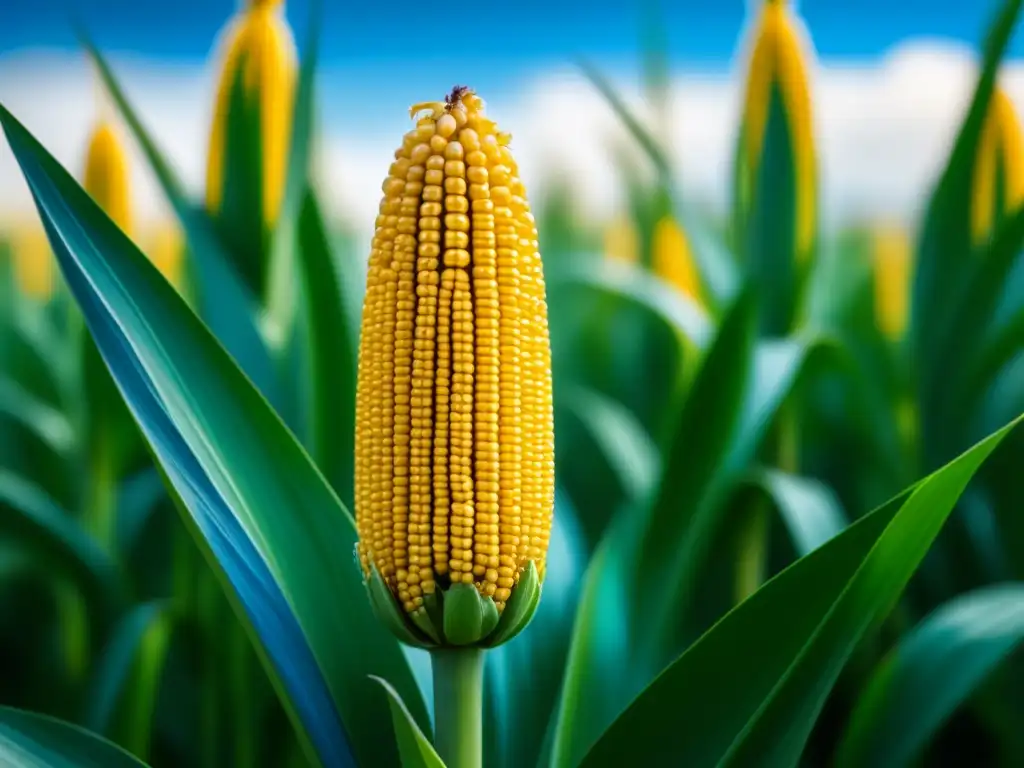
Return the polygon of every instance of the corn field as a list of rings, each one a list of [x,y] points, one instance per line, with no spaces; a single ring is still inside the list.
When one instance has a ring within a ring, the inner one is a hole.
[[[667,151],[663,125],[639,113],[597,65],[580,64],[631,140],[618,155],[625,210],[605,221],[578,215],[571,181],[535,199],[515,147],[469,82],[410,106],[375,92],[375,107],[410,119],[385,172],[368,252],[325,212],[324,188],[343,183],[315,163],[319,6],[313,5],[306,39],[294,41],[279,1],[248,0],[231,21],[213,101],[203,197],[193,199],[85,27],[80,39],[105,96],[81,168],[64,168],[2,104],[0,120],[39,217],[0,234],[0,764],[15,766],[364,766],[445,767],[1024,765],[1024,429],[1024,134],[999,73],[1022,0],[1003,0],[989,27],[972,96],[913,230],[882,222],[833,229],[824,224],[808,32],[787,0],[753,2],[726,215],[716,218],[692,205]],[[139,148],[175,218],[174,227],[141,227],[130,182],[128,146]],[[668,115],[665,63],[654,47],[642,55],[650,113]]]

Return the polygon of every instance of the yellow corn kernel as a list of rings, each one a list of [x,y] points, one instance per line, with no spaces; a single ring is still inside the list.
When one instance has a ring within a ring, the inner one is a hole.
[[[292,108],[297,68],[297,57],[293,37],[282,12],[283,0],[247,0],[246,5],[226,29],[224,57],[217,88],[207,164],[206,204],[211,212],[218,212],[223,197],[225,142],[233,86],[240,76],[244,96],[253,109],[259,109],[262,162],[262,201],[264,222],[271,225],[276,219],[282,200],[291,129]]]
[[[799,258],[806,258],[812,249],[816,225],[816,164],[811,115],[811,104],[803,44],[797,31],[796,23],[786,0],[765,0],[754,28],[754,44],[749,64],[743,115],[743,133],[740,187],[746,196],[751,195],[766,137],[772,94],[777,91],[781,99],[794,149],[796,209],[796,249]]]
[[[367,575],[374,566],[407,612],[416,611],[430,593],[460,583],[472,584],[502,610],[526,565],[532,561],[542,575],[550,533],[554,494],[551,365],[544,281],[535,225],[511,150],[493,122],[483,115],[483,101],[465,89],[457,89],[444,101],[414,105],[415,129],[406,134],[382,189],[384,194],[371,247],[358,364],[355,504],[360,560]]]
[[[40,301],[46,301],[53,293],[55,277],[55,263],[45,231],[37,221],[32,224],[26,223],[16,227],[10,235],[10,245],[12,252],[15,278],[20,290],[27,296]]]
[[[696,301],[700,301],[700,281],[690,246],[684,231],[678,223],[670,216],[664,216],[656,226],[653,239],[653,265],[655,273],[688,297]]]
[[[83,187],[127,236],[132,236],[132,218],[130,194],[130,177],[125,151],[119,136],[112,124],[106,120],[101,120],[92,132],[87,149]]]
[[[604,252],[607,258],[617,261],[634,264],[638,263],[640,247],[638,235],[630,217],[622,214],[613,219],[604,232]]]
[[[874,279],[876,321],[880,330],[889,338],[895,340],[903,335],[907,323],[913,248],[910,237],[905,228],[894,225],[878,227],[873,235]]]
[[[978,244],[990,237],[999,220],[1013,211],[1024,202],[1024,139],[1019,118],[1012,102],[1003,89],[997,87],[993,94],[980,139],[975,162],[971,208],[971,228],[973,243]]]

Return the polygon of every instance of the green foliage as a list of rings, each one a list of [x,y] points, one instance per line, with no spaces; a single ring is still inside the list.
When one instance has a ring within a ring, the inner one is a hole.
[[[595,66],[583,67],[636,146],[614,148],[641,252],[636,264],[611,263],[593,249],[600,237],[574,214],[570,184],[537,211],[545,253],[554,369],[557,452],[555,522],[544,580],[531,563],[501,616],[469,586],[458,585],[411,617],[399,610],[376,569],[365,578],[355,556],[353,441],[362,258],[324,210],[309,171],[315,138],[318,7],[312,11],[297,84],[290,157],[280,216],[272,227],[261,218],[259,116],[241,109],[237,82],[227,133],[224,206],[214,218],[188,196],[97,48],[83,43],[189,241],[187,281],[176,291],[10,112],[0,108],[0,120],[47,230],[64,283],[48,304],[29,300],[16,290],[7,244],[0,247],[0,701],[63,719],[0,708],[0,762],[31,766],[203,765],[441,766],[460,747],[451,712],[480,702],[427,662],[435,642],[484,646],[482,732],[487,766],[720,765],[906,765],[962,750],[990,765],[1024,762],[1020,697],[1024,562],[1022,391],[1024,210],[1006,215],[978,248],[970,239],[971,177],[998,67],[1022,3],[1006,0],[991,30],[975,94],[921,222],[906,337],[890,338],[879,328],[870,233],[819,231],[811,254],[796,254],[794,137],[779,93],[770,96],[763,151],[752,188],[733,189],[737,207],[727,222],[698,214],[684,195],[664,144],[671,119],[665,31],[651,3],[645,25],[644,85],[656,118],[645,123]],[[653,226],[667,214],[683,225],[700,276],[701,300],[689,299],[652,272]]]

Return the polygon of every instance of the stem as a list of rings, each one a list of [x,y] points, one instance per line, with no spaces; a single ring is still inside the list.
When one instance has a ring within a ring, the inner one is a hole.
[[[763,583],[767,569],[770,515],[770,504],[765,501],[756,501],[739,533],[734,596],[737,604],[753,594]],[[799,472],[800,435],[796,403],[791,400],[781,406],[772,441],[771,453],[769,457],[780,470],[791,473]]]
[[[437,649],[431,653],[433,677],[435,728],[435,746],[439,755],[448,768],[482,768],[482,726],[483,650],[474,648]]]
[[[734,603],[739,604],[755,592],[763,582],[767,557],[767,539],[769,515],[769,507],[766,501],[758,499],[754,504],[740,532],[737,557]]]

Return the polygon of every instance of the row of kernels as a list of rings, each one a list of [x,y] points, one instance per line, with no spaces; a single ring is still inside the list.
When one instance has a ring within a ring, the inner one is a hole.
[[[436,339],[435,404],[433,442],[433,482],[434,511],[432,525],[432,542],[434,569],[438,575],[447,574],[449,569],[449,530],[452,500],[449,490],[450,417],[452,390],[451,384],[452,370],[452,318],[454,287],[454,269],[445,269],[441,276],[438,300]]]
[[[450,488],[452,500],[450,538],[451,544],[450,575],[453,582],[472,582],[472,540],[475,511],[475,498],[471,463],[473,450],[472,416],[474,379],[474,323],[472,299],[468,277],[465,269],[459,268],[454,271],[455,280],[452,307],[452,393],[450,415]]]

